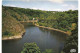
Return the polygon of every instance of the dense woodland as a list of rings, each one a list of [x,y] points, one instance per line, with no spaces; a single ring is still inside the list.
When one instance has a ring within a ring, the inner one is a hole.
[[[78,11],[77,10],[74,10],[74,11],[70,10],[69,11],[64,11],[64,12],[56,12],[56,11],[41,11],[42,10],[24,9],[24,8],[17,8],[17,7],[3,7],[4,10],[3,10],[3,16],[5,16],[5,14],[4,13],[7,13],[10,14],[10,16],[14,17],[15,19],[19,21],[27,21],[27,20],[32,20],[33,18],[38,19],[38,25],[40,25],[40,26],[52,27],[53,28],[59,29],[64,31],[68,31],[69,30],[69,32],[72,26],[71,26],[72,24],[76,24],[75,22],[77,22],[77,19],[78,19]],[[6,10],[7,10],[7,11]],[[6,12],[5,12],[6,11]]]
[[[19,33],[22,31],[24,31],[24,26],[18,21],[23,21],[32,20],[34,17],[36,21],[37,18],[38,20],[38,22],[36,24],[40,26],[50,27],[53,28],[65,31],[71,34],[67,39],[64,47],[63,52],[68,53],[69,53],[69,52],[71,48],[72,47],[76,49],[77,51],[78,45],[78,30],[77,32],[78,28],[77,30],[78,26],[78,10],[74,10],[64,11],[63,12],[59,11],[47,11],[37,10],[22,8],[14,7],[10,7],[2,6],[2,25],[3,31],[2,32],[3,36],[6,35],[10,35],[8,36],[13,35]],[[21,30],[18,30],[19,29]]]

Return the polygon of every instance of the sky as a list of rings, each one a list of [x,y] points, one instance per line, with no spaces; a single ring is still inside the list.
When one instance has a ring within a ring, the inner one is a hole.
[[[2,0],[2,5],[5,6],[17,7],[24,8],[36,9],[50,11],[62,11],[73,10],[77,10],[78,8],[78,0]]]

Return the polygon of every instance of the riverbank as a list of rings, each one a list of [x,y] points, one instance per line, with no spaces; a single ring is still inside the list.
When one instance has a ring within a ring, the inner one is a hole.
[[[48,30],[53,30],[64,33],[65,34],[70,35],[66,32],[58,29],[48,27],[36,25],[36,24],[34,25],[41,28],[50,29]]]
[[[25,32],[25,31],[21,33],[20,34],[8,37],[9,36],[5,37],[2,37],[2,40],[7,40],[18,39],[22,38],[22,37]]]

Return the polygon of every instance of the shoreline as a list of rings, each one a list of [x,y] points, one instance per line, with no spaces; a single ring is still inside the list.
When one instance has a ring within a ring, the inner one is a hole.
[[[35,23],[35,26],[42,28],[49,29],[50,30],[54,30],[65,34],[70,35],[68,34],[67,33],[67,32],[57,29],[48,27],[36,25]]]
[[[25,32],[23,32],[15,36],[13,36],[7,37],[9,36],[5,37],[2,37],[2,40],[7,40],[18,39],[22,38],[22,37]]]
[[[8,40],[17,39],[21,39],[22,37],[25,33],[25,31],[15,36],[13,36],[7,37],[9,36],[5,37],[2,37],[2,40]],[[34,25],[38,27],[47,29],[57,31],[63,33],[67,35],[69,35],[67,32],[57,29],[49,27],[41,26],[34,24]]]

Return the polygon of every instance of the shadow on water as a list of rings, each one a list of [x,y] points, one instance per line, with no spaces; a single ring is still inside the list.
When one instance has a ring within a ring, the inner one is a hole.
[[[27,23],[28,22],[19,22],[24,25],[24,29],[25,28],[32,26],[36,26],[31,22]]]
[[[60,53],[62,50],[64,46],[64,43],[66,39],[67,35],[66,35],[62,33],[50,30],[37,27],[31,24],[31,25],[28,23],[22,23],[24,26],[26,31],[22,39],[11,40],[3,41],[2,42],[2,48],[3,46],[2,51],[4,53],[20,53],[23,48],[24,44],[24,43],[29,42],[27,43],[31,42],[29,43],[33,42],[37,42],[36,43],[39,47],[41,50],[41,51],[45,51],[45,49],[54,49],[52,50],[56,53]],[[28,24],[29,24],[29,25],[28,26]]]
[[[46,32],[48,35],[50,32],[50,36],[51,35],[57,39],[62,40],[66,40],[66,37],[69,35],[64,34],[64,33],[52,30],[41,28],[38,29],[42,31],[42,32]],[[64,37],[64,38],[63,39],[63,37]]]
[[[63,33],[57,31],[54,31],[54,30],[49,30],[49,29],[39,28],[39,30],[40,30],[45,33],[46,32],[46,35],[48,35],[48,38],[47,38],[47,43],[53,44],[52,46],[55,44],[55,46],[54,46],[55,47],[54,49],[52,47],[53,51],[57,51],[56,53],[61,53],[62,50],[64,46],[64,43],[67,37],[67,35]],[[52,40],[49,40],[49,38],[52,39]],[[55,40],[53,41],[53,39]],[[57,47],[59,47],[58,49]],[[53,42],[55,42],[53,43]],[[50,42],[51,42],[51,43]],[[56,46],[56,47],[55,47]],[[55,50],[56,49],[56,50]],[[58,51],[57,51],[58,50]]]

